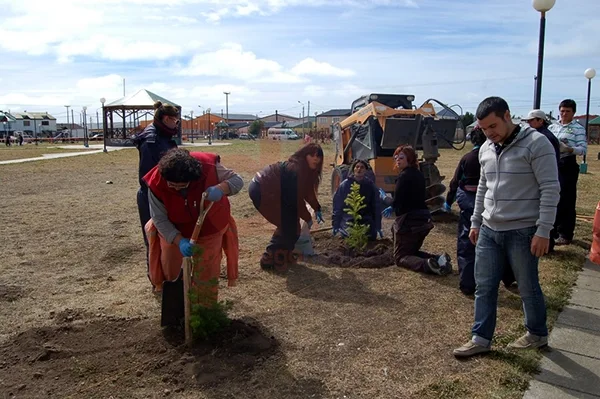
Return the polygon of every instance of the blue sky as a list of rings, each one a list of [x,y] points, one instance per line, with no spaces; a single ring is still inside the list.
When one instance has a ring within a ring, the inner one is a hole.
[[[77,114],[84,105],[94,113],[102,96],[110,102],[123,96],[123,77],[128,95],[144,87],[183,106],[185,114],[193,109],[196,115],[208,107],[217,112],[225,108],[225,91],[230,91],[229,112],[268,115],[278,111],[296,116],[303,111],[301,103],[311,102],[311,114],[334,108],[348,108],[353,99],[370,92],[414,94],[418,104],[432,97],[449,104],[458,104],[472,113],[481,99],[493,94],[505,97],[515,114],[525,114],[531,109],[537,61],[539,14],[528,0],[172,0],[18,0],[0,0],[0,101],[0,109],[19,111],[48,111],[62,121],[67,120],[64,105],[71,105]],[[555,7],[548,12],[542,102],[543,110],[555,110],[561,99],[569,97],[579,102],[579,113],[584,113],[587,82],[582,73],[590,66],[600,70],[600,0],[557,0]],[[600,113],[600,87],[596,89],[592,87],[592,113]]]

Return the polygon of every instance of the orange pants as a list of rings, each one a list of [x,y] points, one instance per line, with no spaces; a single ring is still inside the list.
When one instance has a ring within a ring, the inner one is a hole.
[[[198,298],[195,302],[208,302],[218,300],[218,281],[222,256],[223,240],[230,226],[219,232],[208,236],[199,237],[197,244],[202,250],[200,254],[194,257],[192,277],[192,289]],[[178,245],[168,243],[158,232],[151,219],[145,227],[149,243],[149,266],[148,275],[157,292],[162,291],[163,281],[175,281],[180,274],[183,258]]]

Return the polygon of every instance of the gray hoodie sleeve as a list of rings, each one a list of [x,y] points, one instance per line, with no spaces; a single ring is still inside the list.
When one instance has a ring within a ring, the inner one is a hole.
[[[558,171],[556,162],[548,162],[547,153],[553,154],[554,150],[550,142],[541,135],[532,141],[531,150],[531,166],[539,187],[540,195],[540,202],[539,217],[536,222],[537,230],[535,235],[545,238],[549,238],[550,232],[553,228],[555,220],[557,207],[560,197],[560,186],[558,178]]]
[[[240,175],[236,173],[232,170],[225,167],[219,162],[216,165],[217,177],[219,182],[226,181],[229,186],[231,193],[228,195],[234,195],[238,193],[244,186],[244,182]]]
[[[161,236],[163,236],[168,243],[173,243],[176,236],[180,233],[176,228],[170,221],[167,214],[166,208],[162,202],[153,194],[151,190],[148,190],[149,203],[150,207],[150,214],[154,224],[158,231]]]
[[[480,179],[478,185],[474,207],[474,211],[471,220],[471,228],[480,229],[482,222],[482,214],[484,210],[484,199],[487,192],[487,184],[486,175],[483,167],[481,167],[480,174]],[[484,151],[488,151],[490,150],[489,146],[486,142],[481,148],[479,154],[479,158],[481,161],[481,156]]]

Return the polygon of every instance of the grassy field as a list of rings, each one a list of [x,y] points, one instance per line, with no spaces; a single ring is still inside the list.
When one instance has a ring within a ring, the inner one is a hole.
[[[87,149],[75,149],[59,148],[59,146],[63,146],[68,144],[49,144],[45,143],[36,145],[32,143],[24,144],[21,146],[13,145],[9,147],[6,146],[2,143],[0,143],[0,161],[40,157],[45,154],[51,154],[71,152],[90,151]]]
[[[136,205],[138,154],[133,150],[10,165],[0,165],[2,261],[0,273],[0,396],[17,395],[31,397],[44,396],[93,398],[123,397],[240,398],[520,398],[541,358],[537,352],[510,352],[504,346],[524,332],[520,298],[501,287],[494,351],[490,356],[457,362],[450,352],[469,338],[474,302],[458,291],[458,276],[438,277],[422,275],[393,266],[379,269],[351,269],[301,263],[282,276],[261,271],[257,262],[273,230],[255,211],[245,190],[230,200],[240,234],[240,280],[234,289],[221,282],[220,298],[234,301],[232,317],[247,320],[258,327],[270,343],[269,350],[256,352],[251,361],[246,352],[232,353],[218,348],[196,357],[163,337],[159,323],[160,309],[146,276],[144,251]],[[564,305],[590,246],[592,224],[579,219],[574,243],[541,260],[540,275],[548,305],[550,325]],[[248,183],[256,171],[269,163],[287,158],[300,144],[234,141],[232,146],[216,147],[225,165],[238,171]],[[589,174],[579,176],[578,214],[593,216],[600,193],[595,175],[600,173],[600,163],[594,155],[600,148],[590,147]],[[456,223],[438,223],[425,242],[426,251],[456,253]],[[438,166],[448,182],[463,151],[443,150]],[[326,167],[319,195],[327,222],[331,221],[330,165]],[[0,160],[30,155],[28,147],[0,149]],[[325,146],[327,162],[333,159],[333,147]],[[390,237],[388,220],[385,233]]]

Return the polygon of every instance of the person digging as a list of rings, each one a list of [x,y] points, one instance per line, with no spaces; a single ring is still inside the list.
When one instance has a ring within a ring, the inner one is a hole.
[[[237,194],[243,188],[243,180],[238,174],[220,164],[220,156],[215,154],[195,152],[190,153],[182,149],[172,149],[166,153],[155,167],[142,178],[149,188],[149,199],[151,218],[145,227],[149,242],[149,276],[156,292],[161,292],[166,282],[179,281],[183,257],[194,257],[195,262],[192,281],[192,289],[197,302],[207,306],[218,301],[218,284],[206,284],[219,280],[220,266],[223,250],[227,257],[227,275],[230,287],[234,285],[238,274],[238,260],[239,250],[236,224],[231,214],[228,196]],[[199,216],[209,207],[198,234],[197,245],[193,245],[190,241]],[[178,317],[170,319],[163,314],[163,326],[179,323]],[[163,313],[165,310],[166,290],[163,294]]]

